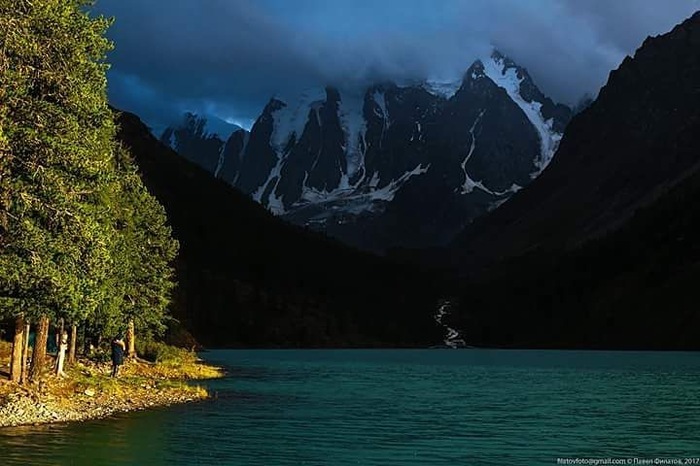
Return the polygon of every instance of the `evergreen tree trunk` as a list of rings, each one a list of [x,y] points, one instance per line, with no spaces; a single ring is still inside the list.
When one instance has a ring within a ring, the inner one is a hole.
[[[41,316],[37,325],[36,336],[30,372],[30,377],[32,381],[36,381],[42,376],[46,358],[46,349],[48,340],[49,328],[49,318],[46,316]]]
[[[29,321],[25,321],[25,335],[22,352],[21,363],[22,364],[21,373],[20,383],[25,384],[29,378],[27,364],[29,349],[29,338],[31,329],[31,325]]]
[[[13,382],[19,383],[21,379],[22,367],[22,350],[24,346],[24,340],[29,337],[25,333],[25,322],[23,316],[18,316],[15,321],[15,331],[12,349],[10,373],[10,377]]]
[[[127,334],[127,356],[130,358],[136,358],[135,341],[135,328],[133,319],[130,319],[128,323]]]
[[[70,343],[68,357],[68,363],[73,364],[76,359],[77,337],[77,325],[72,323],[71,328],[70,339]]]

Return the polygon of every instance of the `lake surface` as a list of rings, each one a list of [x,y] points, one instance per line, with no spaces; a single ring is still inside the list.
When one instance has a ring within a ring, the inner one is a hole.
[[[207,383],[219,398],[196,404],[123,415],[88,423],[0,430],[0,464],[59,465],[395,465],[555,465],[558,458],[593,457],[682,458],[700,456],[700,353],[449,350],[276,350],[242,351],[210,351],[203,355],[208,361],[227,367],[231,376]]]

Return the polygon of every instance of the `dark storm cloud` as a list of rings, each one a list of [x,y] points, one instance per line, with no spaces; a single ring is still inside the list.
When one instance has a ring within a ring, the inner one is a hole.
[[[271,95],[289,95],[307,87],[330,83],[345,86],[379,80],[407,80],[425,77],[451,78],[459,75],[493,44],[522,65],[527,67],[542,90],[557,100],[572,103],[586,92],[595,94],[613,68],[647,36],[665,32],[700,7],[700,0],[463,0],[99,0],[96,11],[116,18],[110,34],[117,47],[111,55],[110,96],[115,105],[138,113],[156,127],[167,123],[184,110],[205,111],[249,126]]]

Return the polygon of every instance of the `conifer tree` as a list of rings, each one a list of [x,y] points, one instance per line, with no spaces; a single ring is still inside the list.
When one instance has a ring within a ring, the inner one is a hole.
[[[146,191],[132,166],[115,141],[115,126],[112,112],[107,103],[105,58],[112,45],[104,36],[110,20],[90,17],[87,8],[91,2],[84,0],[0,0],[0,318],[25,318],[38,323],[42,332],[47,331],[49,319],[63,319],[71,324],[102,319],[101,328],[116,327],[133,318],[145,328],[157,328],[163,324],[169,293],[173,286],[170,265],[177,248],[166,225],[163,209]],[[37,344],[33,363],[43,360],[45,345]],[[41,374],[41,367],[32,367],[32,375]]]
[[[112,252],[114,265],[109,281],[109,287],[112,293],[102,304],[89,323],[92,333],[111,336],[117,333],[125,333],[131,321],[138,332],[148,336],[161,334],[165,327],[170,296],[175,284],[172,263],[178,252],[178,243],[172,237],[165,210],[144,186],[130,155],[124,148],[119,147],[116,151],[115,163],[120,185],[111,201],[115,215],[113,219],[116,233],[114,239]]]
[[[103,36],[109,21],[101,18],[92,19],[82,10],[88,3],[80,0],[0,0],[0,29],[2,36],[3,134],[10,152],[5,170],[9,177],[9,192],[6,204],[7,225],[0,254],[0,291],[4,313],[23,314],[39,320],[63,315],[88,314],[101,297],[101,283],[110,266],[109,241],[112,233],[101,217],[113,151],[115,128],[106,99],[106,67],[103,58],[112,45]],[[38,345],[34,352],[43,353],[45,349]]]
[[[118,172],[123,183],[122,198],[124,205],[119,211],[125,214],[124,228],[120,232],[126,244],[123,250],[129,253],[124,259],[127,278],[124,284],[125,297],[122,302],[126,305],[122,313],[127,321],[139,331],[145,334],[160,334],[164,331],[171,294],[175,285],[172,264],[177,254],[179,245],[172,237],[165,210],[144,186],[137,172],[136,167],[127,151],[120,149],[117,153]]]

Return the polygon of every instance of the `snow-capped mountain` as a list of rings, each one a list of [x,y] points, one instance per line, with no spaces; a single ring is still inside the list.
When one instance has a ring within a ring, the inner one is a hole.
[[[296,223],[316,227],[360,247],[378,250],[396,246],[424,246],[444,243],[474,218],[497,206],[539,174],[551,161],[571,112],[566,106],[558,105],[542,94],[525,70],[497,52],[472,64],[459,82],[428,81],[414,85],[378,84],[357,92],[333,88],[309,90],[294,100],[271,99],[249,133],[234,132],[225,143],[218,141],[219,153],[210,148],[204,161],[176,146],[177,150],[246,193],[275,213]],[[200,145],[214,145],[196,124],[188,124]]]

